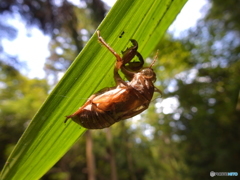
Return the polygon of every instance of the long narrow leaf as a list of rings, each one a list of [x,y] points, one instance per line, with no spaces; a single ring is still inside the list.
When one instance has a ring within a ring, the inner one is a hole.
[[[46,101],[35,116],[21,138],[6,163],[1,175],[1,179],[8,180],[33,180],[38,179],[52,167],[71,147],[76,141],[86,130],[70,120],[65,124],[65,116],[71,114],[81,106],[91,94],[105,87],[110,87],[114,85],[113,74],[113,67],[115,60],[114,56],[104,47],[99,44],[95,33],[82,52],[77,57],[62,79],[51,93]],[[187,0],[118,0],[107,16],[99,27],[102,37],[119,53],[130,45],[129,39],[136,39],[139,44],[139,50],[145,59],[150,54],[164,34],[169,26],[175,18]]]

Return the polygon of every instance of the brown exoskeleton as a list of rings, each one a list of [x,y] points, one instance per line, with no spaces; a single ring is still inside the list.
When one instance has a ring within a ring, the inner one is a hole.
[[[110,126],[116,122],[130,118],[142,112],[147,109],[155,91],[161,93],[161,91],[156,88],[153,83],[156,81],[156,75],[151,67],[156,60],[156,56],[149,68],[142,68],[144,61],[140,53],[137,51],[138,47],[138,43],[134,40],[129,40],[132,42],[133,46],[124,51],[122,58],[108,45],[100,35],[100,31],[97,31],[98,36],[98,40],[115,56],[117,60],[114,69],[114,78],[116,83],[116,87],[106,88],[92,95],[83,106],[78,109],[74,114],[67,116],[65,122],[70,118],[77,123],[86,128],[91,129],[100,129],[105,128]],[[130,82],[125,82],[118,73],[120,69],[125,76]],[[137,56],[140,62],[134,62],[130,61],[136,56]]]

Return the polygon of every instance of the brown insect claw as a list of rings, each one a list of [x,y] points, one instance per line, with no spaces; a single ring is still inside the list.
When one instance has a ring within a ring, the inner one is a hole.
[[[135,49],[138,49],[138,44],[136,40],[132,39],[130,39],[130,40],[134,46]]]

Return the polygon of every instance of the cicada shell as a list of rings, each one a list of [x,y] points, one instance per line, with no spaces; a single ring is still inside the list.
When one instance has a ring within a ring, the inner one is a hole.
[[[122,57],[113,50],[104,40],[100,35],[100,31],[97,31],[98,36],[98,40],[116,57],[116,61],[114,69],[114,78],[116,83],[116,87],[106,88],[92,95],[83,106],[79,108],[76,112],[71,115],[67,116],[65,122],[71,118],[75,122],[86,128],[91,129],[100,129],[108,127],[117,122],[123,120],[130,118],[142,112],[147,109],[155,91],[161,93],[161,91],[156,88],[153,83],[156,81],[156,75],[153,70],[152,66],[156,58],[154,60],[152,64],[147,68],[143,68],[144,61],[141,55],[137,50],[138,48],[138,44],[136,40],[129,40],[132,42],[133,46],[122,52]],[[121,77],[118,72],[120,69],[128,80],[126,83]],[[137,62],[132,62],[132,60],[136,55],[140,61]]]

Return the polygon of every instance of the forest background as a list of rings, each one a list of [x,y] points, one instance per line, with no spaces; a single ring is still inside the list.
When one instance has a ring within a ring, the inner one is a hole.
[[[240,24],[239,20],[240,14],[240,2],[236,0],[223,1],[219,0],[208,0],[208,10],[203,18],[199,20],[196,26],[190,29],[177,38],[168,33],[159,43],[155,50],[159,49],[159,61],[155,69],[158,79],[157,86],[164,91],[162,100],[158,98],[154,100],[148,110],[136,118],[120,122],[107,130],[95,131],[89,131],[73,147],[42,179],[46,180],[69,179],[140,179],[210,179],[210,172],[239,172],[240,162],[240,83],[239,79],[240,71]],[[84,46],[108,11],[108,7],[100,0],[81,0],[82,6],[77,6],[66,0],[59,4],[55,1],[25,0],[8,1],[2,0],[0,4],[0,39],[15,39],[18,30],[6,23],[6,17],[17,12],[27,24],[28,28],[37,27],[50,37],[49,49],[50,55],[45,61],[45,78],[39,79],[31,79],[20,72],[27,68],[16,57],[6,53],[0,40],[0,147],[1,151],[0,158],[1,170],[9,155],[28,124],[46,98],[61,74],[66,70]],[[164,112],[163,100],[170,99],[175,102],[169,112]]]

